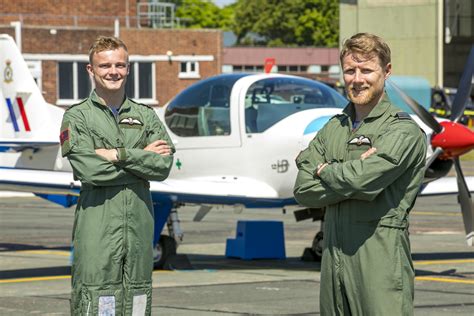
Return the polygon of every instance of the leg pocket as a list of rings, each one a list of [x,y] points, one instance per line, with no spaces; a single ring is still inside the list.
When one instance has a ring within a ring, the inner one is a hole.
[[[81,298],[82,298],[82,311],[81,315],[90,315],[109,316],[122,315],[122,311],[123,291],[121,285],[111,285],[107,286],[83,286]]]
[[[138,316],[151,315],[151,306],[152,290],[151,283],[146,283],[133,285],[133,288],[126,290],[125,307],[125,314],[127,315]]]

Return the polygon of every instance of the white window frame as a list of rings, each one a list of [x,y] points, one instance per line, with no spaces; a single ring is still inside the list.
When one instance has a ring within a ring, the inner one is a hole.
[[[42,90],[42,64],[41,60],[25,60],[27,64],[29,70],[34,79],[37,84],[41,92]]]
[[[68,106],[72,104],[76,103],[82,100],[78,96],[78,89],[79,91],[78,82],[78,63],[81,62],[85,62],[82,60],[61,60],[63,61],[58,61],[58,66],[60,62],[71,63],[72,63],[72,67],[73,75],[72,73],[73,81],[72,83],[73,87],[73,99],[60,99],[59,94],[59,84],[57,84],[57,99],[56,104],[60,106]],[[58,80],[57,82],[59,82],[59,66],[57,68],[57,73],[56,77]],[[93,89],[94,87],[94,83],[92,82],[91,84]]]
[[[143,103],[149,105],[158,105],[158,102],[156,98],[156,69],[154,61],[136,59],[132,59],[130,62],[130,67],[134,67],[134,88],[135,96],[128,96],[140,103]],[[151,86],[152,94],[151,98],[139,98],[139,91],[140,80],[139,71],[139,63],[141,62],[151,63],[151,67],[152,81]],[[58,92],[56,104],[60,106],[68,106],[72,104],[76,103],[82,100],[78,96],[78,62],[84,62],[84,60],[62,60],[58,62],[68,62],[72,63],[73,79],[72,86],[73,84],[73,99],[59,99],[59,84],[57,92]],[[57,72],[57,78],[59,82],[59,68]],[[94,81],[91,82],[92,89],[94,89]]]
[[[200,78],[199,69],[199,62],[195,60],[191,61],[181,61],[180,66],[180,72],[178,76],[178,78],[183,79],[196,79]],[[186,71],[184,72],[181,71],[182,64],[186,64]],[[193,71],[191,70],[192,66],[193,63],[195,66],[195,70]]]
[[[156,98],[156,66],[153,61],[137,59],[134,58],[130,60],[130,67],[133,67],[134,75],[134,88],[135,96],[127,96],[133,99],[140,103],[143,103],[149,105],[158,105],[158,102]],[[139,71],[139,63],[151,63],[151,71],[152,79],[151,86],[152,94],[151,98],[140,98],[139,93],[140,78]]]

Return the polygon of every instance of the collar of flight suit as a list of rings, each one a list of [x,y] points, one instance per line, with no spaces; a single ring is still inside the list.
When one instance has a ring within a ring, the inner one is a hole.
[[[105,102],[97,93],[95,89],[91,92],[89,99],[93,102],[94,105],[98,106],[107,107],[106,103]],[[120,111],[127,110],[131,106],[129,101],[126,95],[124,95],[124,99],[119,107]]]
[[[375,106],[366,118],[364,118],[364,121],[370,119],[368,120],[373,119],[379,117],[385,113],[389,108],[391,104],[390,100],[386,91],[384,89],[384,94],[382,98],[379,103]],[[351,121],[353,121],[355,116],[355,111],[354,104],[351,102],[344,108],[343,113],[346,117],[351,119]]]

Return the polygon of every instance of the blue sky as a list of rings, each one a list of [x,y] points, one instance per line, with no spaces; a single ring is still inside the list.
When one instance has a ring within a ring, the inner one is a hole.
[[[217,6],[222,7],[235,2],[237,0],[213,0],[211,1],[217,5]]]

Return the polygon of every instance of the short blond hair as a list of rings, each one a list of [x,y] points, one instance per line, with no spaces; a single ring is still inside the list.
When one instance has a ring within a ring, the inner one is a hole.
[[[391,61],[391,52],[389,47],[387,43],[381,38],[373,34],[367,33],[357,33],[350,38],[344,41],[343,45],[340,52],[340,58],[341,66],[343,60],[346,55],[351,54],[356,54],[360,55],[367,56],[371,58],[375,56],[379,57],[380,62],[382,67],[387,66]]]
[[[127,61],[128,59],[128,50],[124,42],[118,38],[114,37],[104,36],[100,36],[96,38],[96,39],[89,49],[89,63],[92,64],[92,59],[94,54],[104,51],[109,50],[115,50],[121,48],[123,48],[127,53]]]

